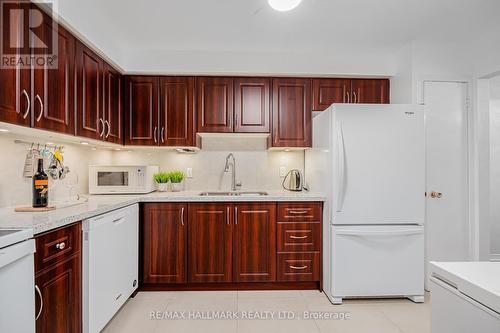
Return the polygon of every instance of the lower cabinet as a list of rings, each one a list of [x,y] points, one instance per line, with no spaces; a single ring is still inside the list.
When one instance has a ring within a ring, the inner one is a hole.
[[[143,203],[141,228],[142,238],[142,285],[148,288],[153,288],[163,285],[182,285],[187,288],[203,288],[204,284],[219,283],[231,284],[240,283],[250,283],[246,288],[252,288],[251,283],[319,282],[321,278],[321,203],[292,203],[255,202],[251,203]]]
[[[147,284],[168,283],[183,283],[187,282],[187,268],[186,264],[187,256],[187,205],[174,203],[147,203],[143,205],[142,222],[142,251],[143,255],[142,276],[142,282]]]
[[[81,333],[81,252],[81,223],[74,225],[49,232],[36,237],[35,269],[36,309],[36,333],[42,333]]]

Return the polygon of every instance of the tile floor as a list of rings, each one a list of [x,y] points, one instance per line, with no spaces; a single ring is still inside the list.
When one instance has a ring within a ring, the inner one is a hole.
[[[348,300],[339,306],[333,306],[322,292],[313,291],[205,291],[203,292],[139,292],[135,298],[129,300],[108,325],[103,332],[108,333],[161,333],[165,332],[210,333],[240,332],[265,333],[269,332],[334,333],[430,333],[430,305],[428,296],[425,304],[415,304],[408,300]],[[304,313],[316,314],[328,314],[332,316],[345,315],[344,320],[334,319],[304,319]],[[230,317],[229,312],[234,318],[224,319],[180,319],[183,313],[185,317],[216,315]],[[286,316],[286,314],[296,317],[291,319],[276,319],[279,315]],[[152,311],[159,311],[156,319],[150,319]],[[251,316],[260,316],[260,319],[247,319]],[[271,318],[273,314],[275,319],[264,319],[265,315]]]

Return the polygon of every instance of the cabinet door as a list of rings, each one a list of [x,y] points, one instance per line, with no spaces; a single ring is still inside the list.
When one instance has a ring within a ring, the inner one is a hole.
[[[104,118],[106,129],[104,135],[106,141],[121,144],[123,143],[122,126],[122,76],[113,68],[109,65],[105,63],[104,66],[104,114]]]
[[[30,105],[31,94],[30,83],[30,69],[23,69],[18,65],[11,67],[5,67],[0,64],[0,121],[26,126],[30,126],[31,120],[30,114],[31,110]],[[10,52],[4,50],[9,50],[10,38],[14,36],[17,38],[14,42],[18,45],[24,45],[20,42],[22,38],[21,33],[25,28],[22,24],[29,21],[28,10],[20,11],[11,11],[6,9],[18,9],[22,6],[30,6],[29,2],[23,5],[13,2],[2,3],[3,9],[3,15],[0,15],[0,25],[2,29],[1,33],[4,35],[1,39],[3,44],[1,46],[5,53],[13,54],[16,59],[22,54],[26,54],[30,50],[18,48],[14,49]],[[20,13],[25,13],[23,17]],[[25,47],[28,44],[24,42]]]
[[[172,146],[192,146],[195,144],[194,135],[194,111],[193,107],[194,101],[194,78],[190,77],[160,77],[160,121],[161,125],[160,136],[160,141],[161,145]]]
[[[159,120],[158,109],[158,77],[134,76],[132,77],[126,77],[125,82],[125,143],[128,145],[158,145],[159,132],[158,125]]]
[[[351,102],[354,103],[381,104],[390,104],[389,87],[389,79],[353,79],[351,87]]]
[[[76,49],[77,83],[77,88],[76,92],[77,96],[77,135],[94,139],[100,139],[104,136],[103,103],[102,87],[103,81],[102,77],[103,69],[103,60],[88,48],[79,42],[76,42]]]
[[[75,41],[72,35],[59,25],[57,29],[58,51],[56,60],[57,62],[57,68],[37,68],[33,69],[33,75],[32,79],[34,91],[31,101],[34,127],[53,131],[61,133],[75,134],[74,117],[74,71]],[[34,38],[39,38],[47,44],[49,44],[53,34],[53,22],[51,18],[44,13],[44,17],[42,25],[39,29],[40,33]],[[87,121],[91,121],[90,127],[95,128],[93,116],[89,115],[90,117],[83,117],[83,126],[87,126]],[[81,110],[85,112],[91,111],[87,107]],[[100,77],[98,72],[93,74],[96,78]],[[91,94],[87,97],[93,98],[95,96]],[[96,81],[97,90],[99,85]],[[91,138],[96,133],[92,133]],[[83,79],[89,79],[88,76]]]
[[[181,204],[146,203],[143,209],[143,219],[142,230],[143,240],[142,244],[143,252],[143,283],[186,283],[186,277],[187,213],[187,204]]]
[[[349,96],[350,92],[351,81],[348,79],[312,79],[313,89],[313,111],[322,111],[328,108],[331,104],[336,103],[347,103],[351,100]]]
[[[198,132],[233,132],[233,78],[221,78],[201,77],[196,79],[197,101],[197,114]]]
[[[276,205],[263,203],[250,203],[248,204],[234,204],[234,278],[235,282],[270,282],[276,280]]]
[[[189,210],[188,241],[188,266],[189,282],[232,282],[232,238],[233,234],[232,215],[232,206],[227,204],[207,203],[201,204],[190,204],[188,210]]]
[[[234,81],[234,131],[241,133],[269,133],[270,113],[270,79],[266,78],[236,78]]]
[[[36,313],[41,310],[40,316],[36,322],[36,333],[62,333],[75,332],[77,333],[81,331],[81,313],[80,309],[81,299],[81,270],[80,253],[66,260],[38,273],[35,277],[35,284],[39,288],[41,295],[36,294]],[[43,308],[41,305],[41,299],[43,302]]]
[[[312,141],[311,79],[300,79],[278,78],[273,80],[273,122],[272,145],[275,147],[311,147]]]

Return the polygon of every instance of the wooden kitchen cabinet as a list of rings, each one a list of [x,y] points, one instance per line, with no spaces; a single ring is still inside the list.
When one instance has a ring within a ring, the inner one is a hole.
[[[194,77],[161,77],[160,80],[160,135],[160,145],[171,146],[195,146],[194,118]]]
[[[125,80],[125,145],[158,145],[160,132],[159,130],[158,95],[158,77],[148,76],[127,76]]]
[[[389,79],[352,79],[351,82],[351,94],[352,96],[351,103],[380,104],[390,104]]]
[[[123,144],[123,129],[122,116],[123,112],[122,103],[122,78],[121,74],[108,64],[104,62],[104,70],[103,74],[104,84],[103,83],[104,90],[103,94],[104,98],[104,114],[103,119],[105,123],[105,132],[102,138],[107,141],[119,144]]]
[[[82,300],[81,293],[82,284],[81,269],[81,224],[77,223],[70,226],[57,229],[35,237],[36,248],[35,259],[35,286],[36,294],[35,311],[38,316],[36,323],[36,333],[64,333],[71,332],[80,333],[82,328],[81,305]]]
[[[269,133],[270,129],[270,100],[271,78],[255,78],[248,77],[244,78],[234,78],[234,133]]]
[[[233,261],[232,251],[233,241],[233,213],[231,204],[217,203],[201,203],[199,204],[189,204],[188,233],[188,281],[197,283],[202,282],[231,282],[233,279],[232,269]]]
[[[32,77],[33,93],[31,97],[32,121],[33,127],[54,131],[60,133],[75,134],[74,115],[74,72],[75,50],[75,39],[67,30],[60,26],[57,26],[57,37],[58,47],[56,60],[57,64],[56,68],[34,68],[32,72]],[[54,33],[52,20],[47,14],[43,13],[43,24],[38,28],[39,34],[36,36],[49,45]]]
[[[233,78],[227,77],[199,77],[196,79],[197,113],[197,132],[233,132],[234,103],[233,98]]]
[[[312,143],[312,124],[311,79],[294,78],[277,78],[273,80],[273,91],[272,114],[273,119],[272,142],[272,147],[311,147]]]
[[[313,111],[322,111],[328,108],[331,104],[336,103],[348,103],[350,94],[351,80],[347,79],[312,79],[313,99]]]
[[[103,138],[106,129],[103,117],[104,116],[103,107],[103,60],[91,50],[80,42],[76,42],[76,62],[77,84],[76,95],[77,107],[76,111],[77,115],[77,121],[76,132],[78,136],[99,140]]]
[[[233,280],[236,282],[272,282],[276,280],[276,204],[272,203],[247,203],[243,204],[234,204],[234,232],[233,245],[234,253],[233,257],[234,261],[234,276]]]
[[[147,203],[143,205],[142,232],[142,251],[143,255],[142,282],[146,284],[177,283],[187,283],[187,204],[155,203]]]

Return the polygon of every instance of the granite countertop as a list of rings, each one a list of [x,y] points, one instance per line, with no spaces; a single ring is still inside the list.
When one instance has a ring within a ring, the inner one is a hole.
[[[10,207],[0,208],[0,229],[17,228],[32,228],[35,235],[63,226],[112,211],[135,203],[144,202],[286,202],[290,201],[295,202],[300,201],[304,202],[325,201],[325,197],[322,193],[304,192],[268,191],[268,195],[264,196],[200,196],[201,191],[184,191],[182,192],[154,192],[150,194],[140,195],[93,195],[89,196],[87,201],[76,205],[57,209],[53,211],[34,213],[22,213],[14,212],[14,207]]]

